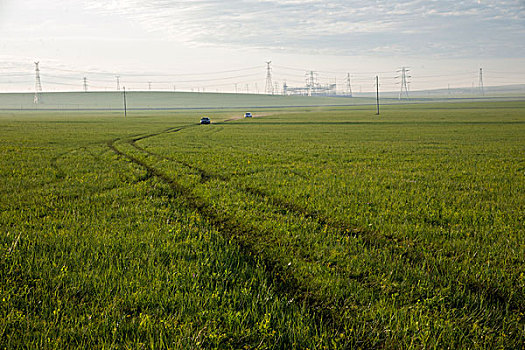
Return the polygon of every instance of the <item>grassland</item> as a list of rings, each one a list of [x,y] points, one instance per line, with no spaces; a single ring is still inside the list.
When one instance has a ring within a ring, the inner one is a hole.
[[[245,109],[270,108],[352,106],[374,105],[376,101],[375,95],[371,93],[367,96],[350,98],[346,97],[309,96],[283,96],[279,95],[210,93],[142,91],[126,92],[127,100],[127,108],[135,111],[158,110],[173,110],[190,109],[203,110],[236,109],[240,108]],[[48,92],[40,94],[40,104],[34,104],[34,93],[0,93],[0,111],[86,111],[90,110],[99,111],[109,111],[124,110],[123,92]],[[410,100],[398,101],[398,92],[381,93],[383,104],[417,103],[440,102],[456,102],[493,100],[498,101],[516,100],[518,96],[510,94],[496,94],[482,98],[480,95],[464,94],[452,96],[445,94],[415,96]],[[525,94],[522,90],[515,93],[522,99]]]
[[[313,106],[349,105],[369,103],[374,104],[374,98],[352,98],[289,96],[250,94],[174,92],[159,92],[130,91],[126,92],[127,100],[127,107],[132,110],[169,109],[213,109],[236,108],[255,108]],[[41,103],[34,105],[34,93],[0,93],[0,109],[25,110],[122,110],[124,106],[122,92],[58,92],[56,93],[44,93],[40,94]]]
[[[198,112],[134,112],[125,120],[119,113],[0,114],[0,193],[0,346],[39,348],[312,348],[480,348],[523,348],[525,344],[525,102],[388,106],[379,117],[367,108],[336,107],[266,110],[253,119],[231,119],[242,112],[217,111],[211,114],[213,125],[197,126]]]

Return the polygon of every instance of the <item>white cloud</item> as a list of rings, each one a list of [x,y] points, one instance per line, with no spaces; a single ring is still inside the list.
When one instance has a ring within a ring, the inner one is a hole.
[[[198,45],[243,46],[272,49],[281,48],[295,50],[341,54],[377,53],[377,47],[404,47],[403,52],[415,54],[425,54],[428,42],[434,50],[437,46],[448,47],[448,51],[433,53],[445,55],[478,55],[480,45],[485,52],[497,55],[515,54],[525,55],[525,47],[515,47],[520,38],[525,37],[525,13],[523,1],[515,0],[494,1],[483,3],[476,1],[455,1],[417,0],[407,1],[307,0],[231,0],[227,1],[209,0],[92,0],[84,2],[88,8],[113,14],[117,13],[140,23],[144,29],[164,37]]]
[[[277,65],[333,72],[367,72],[362,84],[373,88],[371,73],[379,71],[395,71],[399,66],[406,65],[416,68],[413,75],[422,74],[421,67],[430,67],[428,75],[437,75],[446,70],[471,71],[475,80],[478,67],[486,67],[486,77],[490,83],[490,71],[509,67],[509,75],[497,82],[506,83],[520,81],[514,71],[523,72],[525,25],[523,0],[490,1],[412,0],[401,1],[313,0],[130,0],[0,0],[0,91],[12,86],[17,80],[24,89],[33,89],[33,60],[40,60],[43,80],[47,89],[61,77],[59,88],[69,87],[65,82],[81,90],[81,78],[87,73],[92,88],[114,86],[114,72],[119,72],[126,84],[134,84],[127,76],[134,72],[173,72],[180,73],[230,70],[234,67],[262,66],[254,79],[242,78],[238,84],[252,83],[260,78],[259,87],[264,86],[265,71],[264,60],[272,60],[275,64],[275,80],[298,84],[304,81],[302,72],[294,80]],[[108,73],[105,81],[96,73],[101,71]],[[135,87],[147,86],[139,82]],[[184,87],[180,81],[176,87]],[[395,87],[395,80],[389,82]]]

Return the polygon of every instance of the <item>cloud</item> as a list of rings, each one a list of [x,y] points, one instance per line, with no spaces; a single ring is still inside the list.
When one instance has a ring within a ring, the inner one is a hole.
[[[420,55],[429,54],[460,57],[465,55],[476,56],[481,53],[499,56],[525,56],[525,45],[519,45],[525,35],[525,6],[522,0],[479,1],[427,0],[394,1],[320,0],[109,0],[87,0],[83,2],[88,9],[124,16],[137,22],[146,30],[165,38],[173,39],[196,45],[234,46],[309,52],[320,52],[336,54],[375,54],[379,52],[390,53],[380,48],[395,47],[397,53]]]

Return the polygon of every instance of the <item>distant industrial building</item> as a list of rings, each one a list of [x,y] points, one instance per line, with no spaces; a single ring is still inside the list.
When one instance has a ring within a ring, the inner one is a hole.
[[[344,93],[342,94],[338,94],[337,89],[337,84],[335,83],[324,84],[319,83],[316,72],[311,71],[306,74],[306,79],[305,86],[299,87],[294,87],[288,86],[286,82],[283,85],[283,95],[291,95],[314,96],[347,96],[351,97],[351,93],[349,94]]]

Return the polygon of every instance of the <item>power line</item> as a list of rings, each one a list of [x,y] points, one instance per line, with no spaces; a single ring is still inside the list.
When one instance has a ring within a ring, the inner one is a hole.
[[[284,66],[278,65],[274,65],[275,68],[279,68],[291,70],[305,72],[303,71],[308,71],[311,69],[301,68],[297,68]],[[386,71],[382,72],[365,72],[355,73],[355,75],[367,75],[369,76],[375,74],[384,74],[393,73],[390,71]],[[336,74],[344,74],[344,71],[330,71],[317,70],[315,71],[319,73]]]
[[[0,76],[5,77],[10,77],[27,76],[31,76],[35,73],[0,73]]]
[[[203,79],[181,80],[174,80],[178,83],[191,83],[206,82],[221,81],[235,79],[250,77],[257,77],[260,75],[255,73],[256,74],[251,74],[232,76],[218,78],[210,79]],[[146,82],[150,83],[149,82],[157,84],[168,84],[172,85],[173,84],[173,80],[162,80],[164,81],[147,80]],[[146,81],[142,80],[126,80],[127,83],[143,83]],[[102,80],[97,80],[100,81],[104,81]]]
[[[244,90],[245,84],[249,84],[249,90],[260,77],[262,66],[249,67],[212,72],[173,74],[141,73],[136,74],[130,73],[126,75],[126,82],[134,85],[133,89],[142,90],[147,82],[148,88],[154,84],[156,90],[161,89],[167,84],[171,87],[175,85],[187,89],[196,87],[217,88],[221,86],[228,86],[233,87],[233,83],[241,84],[237,91]],[[113,90],[110,86],[117,80],[117,91],[120,90],[120,76],[113,73],[90,70],[78,70],[55,67],[45,67],[44,73],[40,72],[40,65],[36,61],[33,74],[20,71],[20,66],[16,66],[0,68],[0,85],[4,89],[12,86],[27,84],[27,80],[30,75],[35,74],[34,83],[35,103],[41,103],[42,79],[46,82],[48,88],[62,89],[58,86],[78,86],[79,79],[87,78],[88,74],[78,75],[73,73],[84,72],[91,72],[95,78],[90,77],[88,89],[98,89]],[[471,70],[460,71],[448,70],[445,74],[433,75],[431,71],[428,75],[418,76],[418,84],[432,86],[446,86],[448,82],[455,86],[462,85],[469,86],[474,82],[473,91],[478,88],[479,94],[484,95],[484,82],[488,75],[491,84],[517,84],[522,83],[524,73],[486,70],[480,68],[478,72]],[[321,85],[320,82],[330,79],[333,83],[334,76],[329,73],[336,73],[336,82],[342,82],[339,92],[352,93],[352,86],[365,86],[367,81],[372,77],[372,73],[362,72],[352,73],[350,83],[350,73],[346,73],[308,70],[307,84],[311,94],[318,92],[317,89],[322,89],[335,84]],[[266,65],[266,80],[265,93],[275,94],[280,88],[280,84],[276,89],[275,80],[286,81],[286,84],[305,86],[302,93],[307,93],[308,89],[305,85],[305,70],[300,68],[276,65],[269,61]],[[399,90],[399,98],[408,98],[410,88],[409,69],[403,66],[396,76],[393,71],[387,72],[373,73],[381,79],[383,90]],[[313,80],[311,75],[313,71],[315,74]],[[158,80],[161,76],[167,78]],[[230,74],[234,72],[241,72],[237,74]],[[259,91],[256,86],[255,91]]]
[[[123,75],[134,77],[153,77],[157,76],[166,77],[189,76],[198,76],[215,75],[228,73],[232,73],[248,71],[252,70],[261,69],[261,66],[254,66],[252,67],[242,68],[231,70],[217,71],[213,72],[193,73],[176,73],[172,74],[158,73],[123,73]]]
[[[251,66],[253,67],[237,68],[239,69],[227,70],[210,72],[192,73],[176,73],[170,74],[154,72],[148,73],[134,73],[118,72],[122,75],[130,77],[165,77],[188,76],[215,75],[227,73],[241,72],[246,71],[260,69],[260,66]],[[53,71],[59,71],[75,73],[88,73],[91,75],[105,75],[112,76],[116,74],[113,72],[105,72],[85,70],[77,70],[49,67],[48,70]]]
[[[47,86],[54,85],[60,85],[65,86],[78,87],[78,83],[72,84],[74,83],[65,83],[53,81],[50,81],[46,80],[46,82]]]

